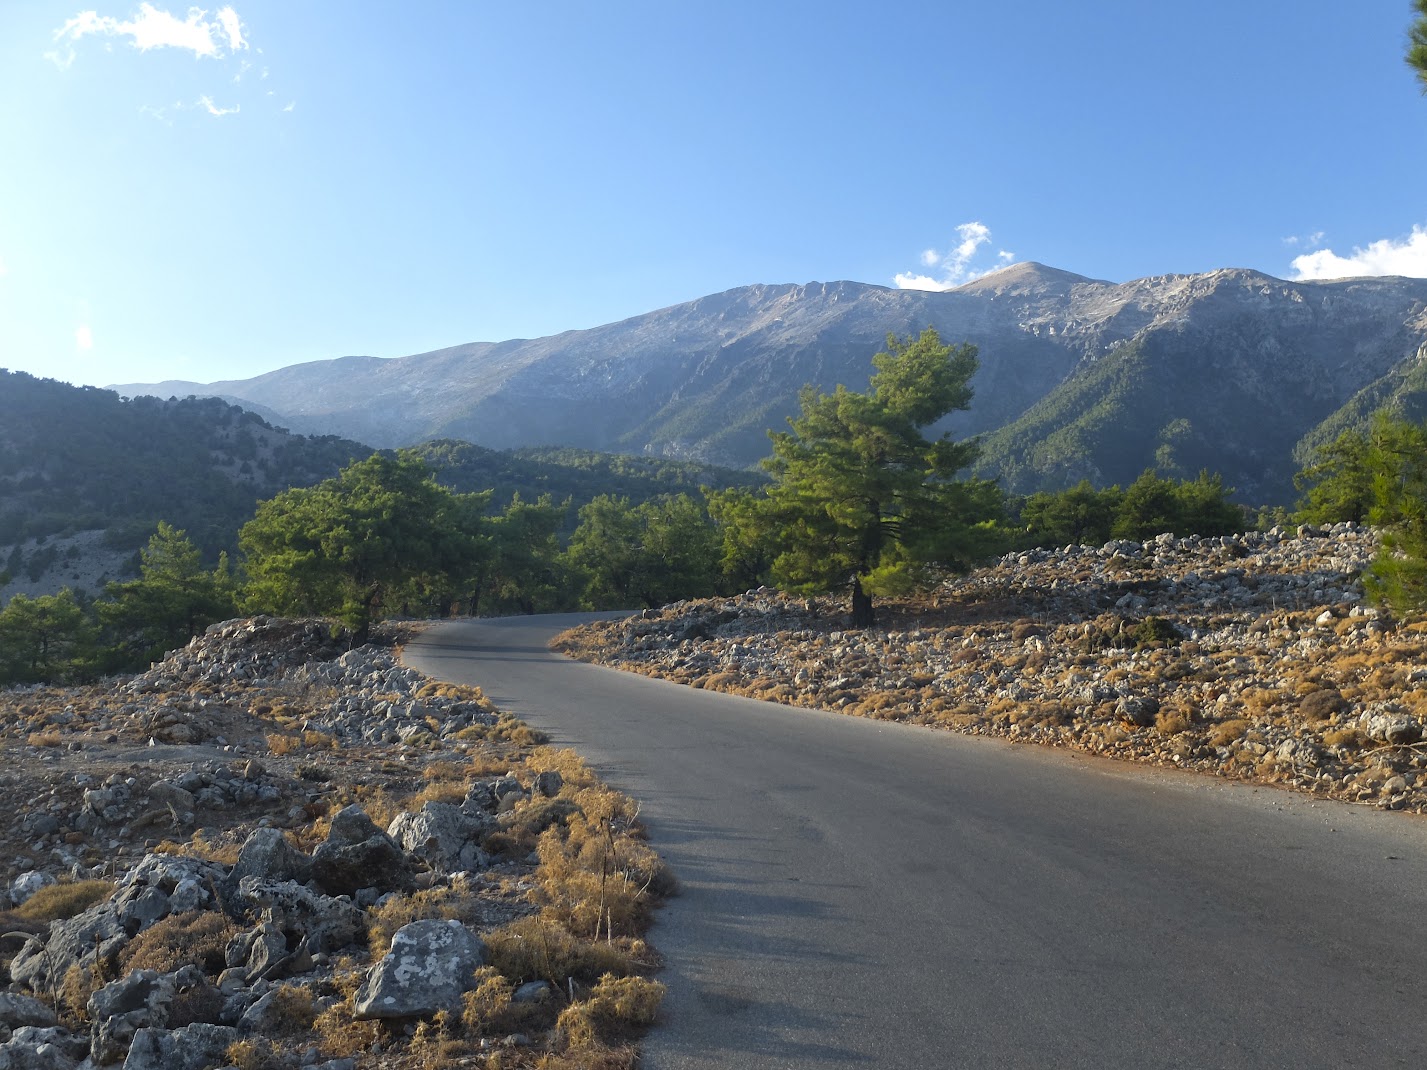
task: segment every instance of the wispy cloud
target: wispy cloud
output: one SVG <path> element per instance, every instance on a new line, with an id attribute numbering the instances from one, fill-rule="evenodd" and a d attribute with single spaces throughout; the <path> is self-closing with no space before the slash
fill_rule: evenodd
<path id="1" fill-rule="evenodd" d="M 218 118 L 240 113 L 241 105 L 222 98 L 242 94 L 251 73 L 260 81 L 270 77 L 267 66 L 241 55 L 248 52 L 261 57 L 262 49 L 251 45 L 247 29 L 234 7 L 226 4 L 215 11 L 191 6 L 181 15 L 145 1 L 127 18 L 99 14 L 96 10 L 80 11 L 53 33 L 56 49 L 44 55 L 65 71 L 75 62 L 77 46 L 91 38 L 126 39 L 133 52 L 144 53 L 166 48 L 190 54 L 197 60 L 212 59 L 220 63 L 194 66 L 210 72 L 188 91 L 200 94 L 190 103 L 176 102 L 170 105 L 142 104 L 139 111 L 171 126 L 176 113 L 192 111 Z M 201 89 L 218 88 L 211 78 L 214 70 L 226 71 L 227 89 L 200 93 Z M 105 40 L 104 51 L 115 52 L 115 44 Z"/>
<path id="2" fill-rule="evenodd" d="M 240 111 L 240 105 L 236 104 L 229 108 L 217 107 L 210 96 L 204 95 L 199 98 L 196 106 L 201 107 L 207 111 L 210 115 L 221 117 L 226 115 L 235 114 Z"/>
<path id="3" fill-rule="evenodd" d="M 1354 247 L 1350 255 L 1342 256 L 1329 249 L 1322 249 L 1295 257 L 1292 261 L 1293 279 L 1304 280 L 1393 275 L 1412 277 L 1427 277 L 1427 228 L 1414 224 L 1411 234 L 1401 239 L 1381 239 L 1363 247 Z"/>
<path id="4" fill-rule="evenodd" d="M 1325 236 L 1325 232 L 1320 230 L 1301 236 L 1295 235 L 1286 237 L 1282 239 L 1284 245 L 1297 248 L 1317 249 L 1321 246 Z"/>
<path id="5" fill-rule="evenodd" d="M 923 268 L 930 269 L 936 274 L 906 272 L 897 274 L 893 281 L 898 288 L 941 291 L 950 289 L 990 273 L 1014 262 L 1013 253 L 1003 250 L 996 254 L 994 265 L 983 269 L 973 268 L 973 262 L 982 246 L 989 244 L 992 236 L 989 228 L 979 221 L 972 221 L 955 227 L 959 241 L 946 253 L 933 248 L 923 251 L 920 258 Z"/>
<path id="6" fill-rule="evenodd" d="M 53 34 L 55 42 L 66 49 L 65 53 L 48 54 L 57 64 L 67 68 L 74 60 L 74 43 L 89 36 L 127 37 L 134 48 L 144 51 L 160 48 L 175 48 L 192 52 L 196 58 L 216 58 L 248 48 L 240 17 L 230 5 L 220 8 L 211 19 L 206 10 L 194 7 L 182 18 L 146 2 L 140 4 L 137 14 L 127 20 L 100 15 L 94 10 L 83 11 L 71 18 Z"/>

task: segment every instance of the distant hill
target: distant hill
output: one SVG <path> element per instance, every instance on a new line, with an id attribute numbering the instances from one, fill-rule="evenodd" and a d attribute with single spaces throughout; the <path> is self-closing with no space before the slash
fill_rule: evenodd
<path id="1" fill-rule="evenodd" d="M 945 423 L 955 435 L 986 435 L 982 474 L 1000 475 L 1013 490 L 1051 488 L 1080 477 L 1121 480 L 1160 459 L 1187 473 L 1208 462 L 1250 501 L 1287 500 L 1299 443 L 1358 395 L 1414 360 L 1427 338 L 1427 280 L 1392 277 L 1292 283 L 1241 268 L 1111 283 L 1025 262 L 944 293 L 896 290 L 852 282 L 746 286 L 597 328 L 538 339 L 472 344 L 401 358 L 350 357 L 297 365 L 244 381 L 123 386 L 122 393 L 210 393 L 260 406 L 298 431 L 346 434 L 384 447 L 454 437 L 492 448 L 562 446 L 751 467 L 768 452 L 767 429 L 783 429 L 802 385 L 866 387 L 872 356 L 890 332 L 904 336 L 934 325 L 946 340 L 978 345 L 981 361 L 971 410 Z"/>
<path id="2" fill-rule="evenodd" d="M 609 454 L 571 448 L 530 448 L 518 450 L 495 450 L 456 440 L 437 440 L 410 448 L 433 468 L 439 481 L 461 492 L 492 490 L 493 507 L 502 509 L 516 492 L 528 502 L 548 493 L 557 503 L 569 499 L 571 503 L 570 525 L 574 525 L 577 508 L 603 493 L 627 498 L 635 505 L 659 495 L 686 493 L 697 495 L 702 486 L 721 488 L 736 486 L 753 487 L 767 481 L 760 473 L 657 458 Z"/>
<path id="3" fill-rule="evenodd" d="M 187 530 L 194 541 L 212 552 L 231 543 L 236 521 L 250 515 L 255 502 L 290 486 L 310 484 L 336 474 L 347 462 L 371 454 L 369 446 L 336 437 L 314 438 L 290 434 L 235 406 L 208 397 L 163 401 L 148 396 L 125 400 L 113 391 L 77 387 L 20 373 L 0 372 L 0 543 L 104 527 L 121 545 L 143 540 L 161 518 Z"/>
<path id="4" fill-rule="evenodd" d="M 338 437 L 294 435 L 239 407 L 215 398 L 123 398 L 117 393 L 0 370 L 0 602 L 16 593 L 48 593 L 66 584 L 97 593 L 105 579 L 116 579 L 162 519 L 186 531 L 210 560 L 235 545 L 236 531 L 252 516 L 257 502 L 294 486 L 309 486 L 336 475 L 345 465 L 373 453 L 371 446 Z M 613 456 L 576 450 L 497 451 L 450 440 L 425 444 L 416 451 L 436 470 L 438 479 L 459 490 L 493 490 L 494 506 L 503 507 L 516 492 L 531 501 L 545 492 L 575 508 L 604 492 L 642 501 L 659 494 L 756 483 L 758 475 L 654 458 Z"/>

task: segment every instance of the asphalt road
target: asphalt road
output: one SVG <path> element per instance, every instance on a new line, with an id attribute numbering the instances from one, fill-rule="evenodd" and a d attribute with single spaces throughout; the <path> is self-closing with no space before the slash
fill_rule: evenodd
<path id="1" fill-rule="evenodd" d="M 646 1066 L 658 1070 L 711 1067 L 1060 1068 L 1419 1067 L 1427 1056 L 1427 821 L 1025 746 L 738 699 L 572 662 L 546 652 L 546 640 L 575 618 L 545 617 L 444 624 L 407 648 L 406 662 L 442 679 L 479 684 L 494 701 L 584 754 L 609 782 L 640 799 L 653 843 L 679 875 L 684 891 L 663 910 L 651 938 L 669 959 L 665 1021 L 647 1040 Z"/>

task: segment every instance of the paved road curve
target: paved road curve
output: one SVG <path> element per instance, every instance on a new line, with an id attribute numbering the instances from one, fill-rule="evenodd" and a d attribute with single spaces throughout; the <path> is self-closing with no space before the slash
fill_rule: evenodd
<path id="1" fill-rule="evenodd" d="M 408 648 L 405 661 L 440 678 L 480 684 L 494 701 L 582 752 L 614 784 L 641 799 L 654 843 L 683 881 L 684 892 L 663 911 L 652 938 L 669 958 L 667 1022 L 649 1038 L 647 1066 L 660 1070 L 711 1067 L 1061 1068 L 1418 1067 L 1427 1055 L 1427 822 L 1417 819 L 956 735 L 763 704 L 582 665 L 547 653 L 545 643 L 569 617 L 445 624 Z"/>

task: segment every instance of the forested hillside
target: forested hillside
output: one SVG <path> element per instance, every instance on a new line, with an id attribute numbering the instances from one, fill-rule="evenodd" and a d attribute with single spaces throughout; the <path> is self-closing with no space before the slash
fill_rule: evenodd
<path id="1" fill-rule="evenodd" d="M 121 398 L 118 393 L 0 371 L 0 546 L 35 538 L 104 529 L 112 546 L 133 550 L 143 545 L 161 519 L 188 531 L 192 540 L 210 556 L 231 545 L 238 527 L 251 516 L 257 501 L 289 486 L 310 484 L 335 475 L 346 463 L 371 453 L 370 448 L 342 438 L 292 435 L 235 406 L 213 399 Z"/>
<path id="2" fill-rule="evenodd" d="M 494 506 L 504 506 L 516 493 L 528 502 L 548 494 L 555 502 L 571 501 L 569 524 L 573 526 L 576 510 L 602 494 L 626 498 L 636 505 L 661 494 L 697 493 L 702 485 L 717 488 L 760 486 L 767 480 L 761 473 L 724 468 L 714 465 L 597 452 L 573 448 L 533 447 L 516 450 L 494 450 L 458 440 L 441 439 L 414 447 L 409 450 L 433 468 L 439 481 L 459 492 L 490 490 Z"/>
<path id="3" fill-rule="evenodd" d="M 290 488 L 314 485 L 374 452 L 371 447 L 339 437 L 295 435 L 219 398 L 123 398 L 117 393 L 0 370 L 0 602 L 19 590 L 41 594 L 66 584 L 96 593 L 104 579 L 119 579 L 162 520 L 185 532 L 211 566 L 223 550 L 236 550 L 238 529 L 253 517 L 257 503 Z M 516 494 L 529 503 L 547 495 L 561 513 L 560 529 L 568 536 L 578 521 L 578 508 L 605 494 L 638 505 L 660 495 L 697 492 L 699 487 L 757 486 L 762 476 L 699 464 L 562 449 L 496 451 L 449 439 L 417 446 L 415 453 L 432 467 L 440 481 L 458 491 L 491 491 L 492 508 L 504 508 Z"/>

